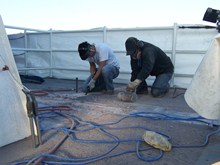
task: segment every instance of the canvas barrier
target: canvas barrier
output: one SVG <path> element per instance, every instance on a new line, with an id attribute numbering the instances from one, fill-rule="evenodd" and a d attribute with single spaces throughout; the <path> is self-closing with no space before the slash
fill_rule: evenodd
<path id="1" fill-rule="evenodd" d="M 212 44 L 211 45 L 203 59 L 196 72 L 191 83 L 186 91 L 185 95 L 184 96 L 186 101 L 189 106 L 199 114 L 204 117 L 208 119 L 220 119 L 220 35 L 217 35 L 213 40 Z"/>
<path id="2" fill-rule="evenodd" d="M 27 114 L 26 107 L 26 98 L 22 90 L 22 84 L 20 80 L 19 75 L 14 59 L 11 49 L 3 23 L 1 16 L 0 17 L 0 83 L 0 93 L 1 91 L 0 98 L 0 147 L 22 139 L 31 135 L 30 130 Z"/>

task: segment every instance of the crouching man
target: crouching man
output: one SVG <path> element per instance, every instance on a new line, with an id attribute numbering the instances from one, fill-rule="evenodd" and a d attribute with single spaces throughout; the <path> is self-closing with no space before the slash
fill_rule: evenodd
<path id="1" fill-rule="evenodd" d="M 152 76 L 156 76 L 156 78 L 153 84 L 151 89 L 151 93 L 153 97 L 161 97 L 165 95 L 169 90 L 169 82 L 172 77 L 174 71 L 174 67 L 172 63 L 170 58 L 158 47 L 150 43 L 139 40 L 134 37 L 130 37 L 126 40 L 125 44 L 126 50 L 126 55 L 130 55 L 130 63 L 132 72 L 131 73 L 131 77 L 130 81 L 131 81 L 127 86 L 127 91 L 136 91 L 137 94 L 141 94 L 146 93 L 148 92 L 148 88 L 147 84 L 145 80 L 146 79 L 151 75 Z"/>
<path id="2" fill-rule="evenodd" d="M 97 91 L 102 91 L 107 94 L 114 94 L 114 88 L 113 79 L 117 78 L 119 74 L 120 65 L 118 60 L 112 50 L 107 45 L 103 43 L 95 44 L 91 44 L 87 42 L 83 42 L 78 45 L 78 51 L 80 56 L 82 60 L 85 60 L 89 62 L 90 66 L 90 75 L 84 83 L 82 88 L 83 92 L 85 92 L 89 90 L 90 92 Z"/>

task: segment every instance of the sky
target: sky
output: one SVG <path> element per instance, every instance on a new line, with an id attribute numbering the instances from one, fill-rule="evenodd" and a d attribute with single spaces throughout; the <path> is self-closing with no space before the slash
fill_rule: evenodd
<path id="1" fill-rule="evenodd" d="M 34 29 L 49 30 L 49 29 L 56 30 L 79 30 L 96 28 L 105 26 L 108 28 L 124 28 L 147 27 L 173 26 L 174 23 L 183 24 L 198 24 L 216 26 L 216 24 L 207 22 L 202 20 L 205 12 L 208 7 L 215 9 L 220 10 L 220 0 L 0 0 L 0 14 L 5 25 L 30 28 Z"/>

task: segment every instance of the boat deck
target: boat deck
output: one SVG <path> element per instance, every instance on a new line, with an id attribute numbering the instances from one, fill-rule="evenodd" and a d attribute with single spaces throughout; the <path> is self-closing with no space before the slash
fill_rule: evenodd
<path id="1" fill-rule="evenodd" d="M 125 89 L 126 84 L 115 84 L 115 95 L 106 95 L 100 92 L 84 94 L 80 92 L 80 88 L 81 82 L 73 80 L 46 79 L 42 84 L 30 83 L 23 83 L 26 87 L 35 92 L 35 97 L 37 101 L 39 110 L 39 119 L 42 144 L 37 147 L 33 147 L 33 141 L 30 136 L 24 139 L 0 148 L 0 164 L 18 164 L 24 160 L 23 164 L 31 164 L 31 159 L 37 160 L 38 155 L 50 153 L 54 156 L 48 155 L 43 158 L 42 162 L 56 164 L 79 164 L 110 165 L 114 164 L 127 165 L 132 165 L 136 164 L 141 165 L 150 162 L 155 165 L 163 165 L 167 164 L 172 165 L 204 165 L 220 163 L 220 135 L 218 125 L 214 124 L 209 120 L 198 118 L 198 114 L 187 105 L 184 99 L 184 95 L 185 89 L 179 88 L 171 88 L 168 94 L 161 98 L 153 98 L 150 94 L 146 95 L 138 95 L 137 102 L 122 102 L 117 99 L 117 93 Z M 150 130 L 161 133 L 167 136 L 172 146 L 172 150 L 162 152 L 146 144 L 142 139 L 145 130 Z M 72 132 L 70 132 L 71 126 L 73 126 Z M 61 139 L 66 139 L 61 143 Z M 58 146 L 55 150 L 54 146 Z"/>

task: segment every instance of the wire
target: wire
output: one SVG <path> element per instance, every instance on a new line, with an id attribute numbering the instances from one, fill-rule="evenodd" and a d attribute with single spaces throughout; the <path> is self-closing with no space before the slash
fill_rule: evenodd
<path id="1" fill-rule="evenodd" d="M 38 110 L 42 112 L 43 111 L 48 111 L 55 110 L 64 111 L 68 111 L 72 109 L 68 106 L 46 106 L 44 107 L 40 107 Z"/>
<path id="2" fill-rule="evenodd" d="M 116 121 L 107 123 L 99 124 L 94 122 L 84 121 L 77 117 L 73 115 L 69 115 L 62 112 L 53 112 L 53 113 L 70 118 L 74 121 L 75 124 L 74 129 L 70 128 L 60 128 L 57 130 L 64 131 L 66 139 L 68 137 L 75 142 L 84 143 L 109 144 L 113 145 L 103 153 L 83 158 L 66 158 L 61 156 L 57 156 L 51 153 L 42 154 L 28 161 L 28 165 L 34 162 L 37 165 L 36 160 L 43 160 L 41 163 L 50 164 L 74 165 L 85 164 L 89 164 L 101 160 L 124 154 L 131 153 L 136 153 L 137 158 L 143 161 L 148 162 L 152 162 L 161 159 L 164 153 L 162 150 L 156 149 L 151 146 L 146 148 L 141 149 L 140 146 L 144 140 L 140 138 L 121 139 L 115 135 L 106 130 L 112 130 L 131 129 L 138 129 L 151 130 L 145 127 L 139 126 L 112 127 L 119 123 L 125 119 L 132 117 L 136 117 L 140 118 L 156 120 L 168 120 L 187 121 L 185 122 L 193 121 L 205 124 L 210 124 L 210 122 L 203 121 L 204 119 L 202 116 L 188 117 L 174 115 L 170 115 L 162 113 L 148 112 L 136 112 L 122 117 Z M 111 139 L 111 140 L 96 139 L 90 140 L 92 139 L 80 139 L 76 137 L 77 133 L 82 133 L 94 129 L 98 130 L 102 134 Z M 220 132 L 220 126 L 218 129 L 206 135 L 205 141 L 201 144 L 197 145 L 172 145 L 172 148 L 188 148 L 203 147 L 207 145 L 211 136 L 219 132 Z M 117 147 L 121 143 L 128 143 L 131 142 L 137 143 L 135 149 L 122 151 L 116 153 L 112 153 Z M 152 157 L 143 157 L 142 152 L 150 151 L 159 152 L 159 154 Z M 48 161 L 44 160 L 46 158 L 54 158 L 60 161 Z M 169 140 L 171 140 L 171 137 L 162 133 L 154 131 L 164 136 Z M 41 109 L 48 108 L 49 107 L 45 107 Z M 43 115 L 48 114 L 44 112 Z M 25 161 L 19 162 L 24 163 Z M 146 147 L 146 143 L 144 143 Z"/>
<path id="3" fill-rule="evenodd" d="M 56 151 L 62 144 L 67 138 L 69 136 L 65 135 L 55 146 L 48 151 L 49 155 L 50 154 Z M 75 123 L 73 119 L 72 121 L 72 119 L 68 117 L 68 115 L 61 113 L 63 114 L 59 114 L 61 115 L 68 119 L 70 121 L 71 125 L 70 129 L 73 129 L 75 127 Z M 34 163 L 34 165 L 37 165 L 41 163 L 45 158 L 44 156 L 42 157 L 37 159 Z M 33 162 L 28 163 L 27 165 L 31 163 Z"/>
<path id="4" fill-rule="evenodd" d="M 137 150 L 136 148 L 136 154 L 139 159 L 147 162 L 151 162 L 159 160 L 163 155 L 163 151 L 161 150 L 159 150 L 160 154 L 158 156 L 151 158 L 146 158 L 140 155 L 140 148 L 139 150 L 140 146 L 140 142 L 137 142 L 137 148 L 136 146 Z"/>
<path id="5" fill-rule="evenodd" d="M 218 129 L 212 132 L 207 135 L 206 136 L 204 143 L 200 145 L 173 145 L 173 147 L 178 148 L 194 148 L 203 147 L 207 145 L 209 141 L 210 136 L 211 136 L 218 133 L 219 131 L 220 133 L 220 126 Z"/>

